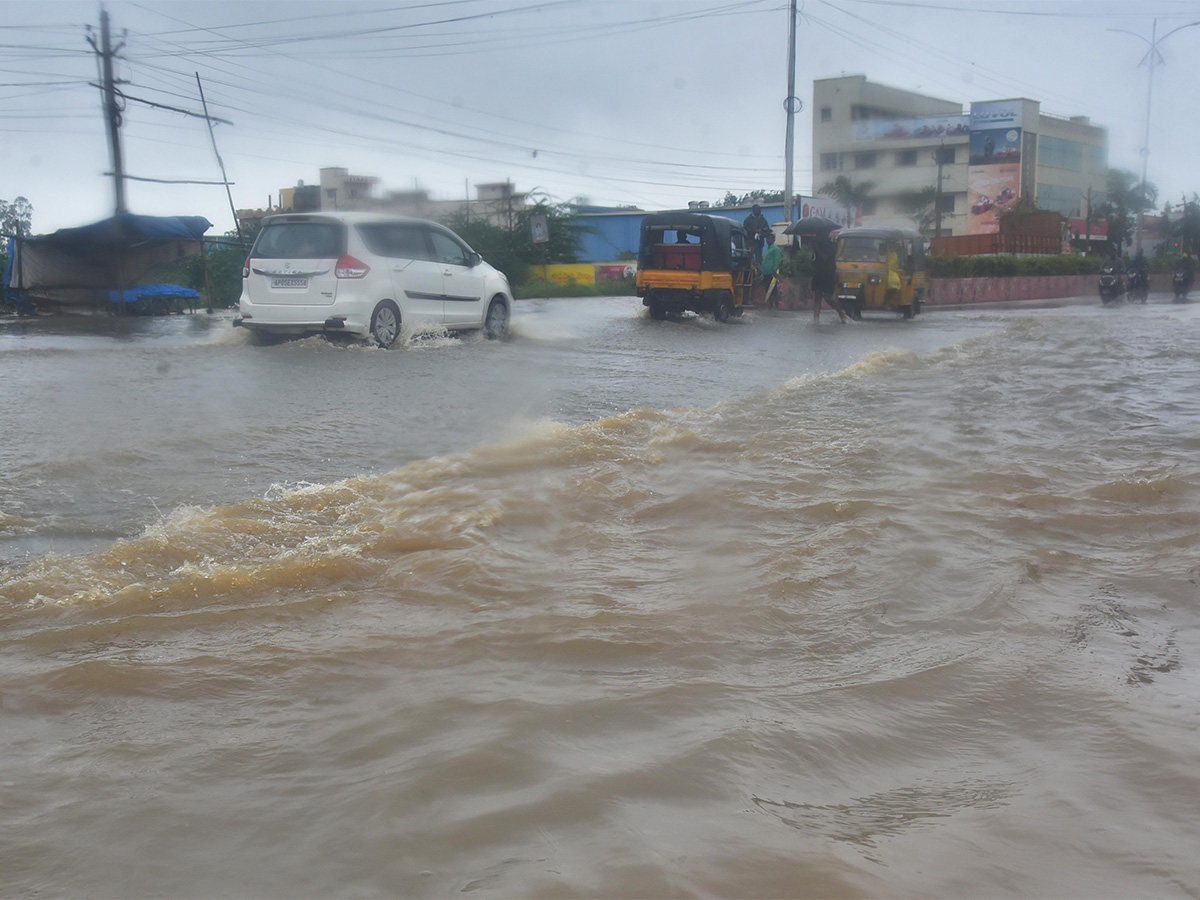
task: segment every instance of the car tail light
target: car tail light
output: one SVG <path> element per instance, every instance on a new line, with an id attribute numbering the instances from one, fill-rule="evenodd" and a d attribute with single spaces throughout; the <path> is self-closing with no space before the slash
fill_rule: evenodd
<path id="1" fill-rule="evenodd" d="M 336 278 L 341 279 L 356 279 L 365 277 L 370 271 L 369 266 L 351 255 L 343 255 L 336 264 L 335 273 Z"/>
<path id="2" fill-rule="evenodd" d="M 244 279 L 249 277 L 250 271 L 250 257 L 248 256 L 245 261 L 243 267 L 242 276 Z"/>

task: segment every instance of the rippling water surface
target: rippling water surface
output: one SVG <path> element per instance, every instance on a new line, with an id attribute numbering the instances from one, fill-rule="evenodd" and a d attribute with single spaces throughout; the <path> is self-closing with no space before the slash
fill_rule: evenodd
<path id="1" fill-rule="evenodd" d="M 97 323 L 90 335 L 43 322 L 0 332 L 0 416 L 0 894 L 7 896 L 1195 896 L 1200 894 L 1200 684 L 1197 594 L 1200 577 L 1200 311 L 1187 305 L 927 315 L 914 322 L 878 320 L 847 327 L 761 313 L 724 327 L 708 321 L 652 322 L 628 299 L 523 304 L 508 344 L 425 334 L 393 353 L 311 340 L 254 349 L 225 321 L 201 318 Z"/>

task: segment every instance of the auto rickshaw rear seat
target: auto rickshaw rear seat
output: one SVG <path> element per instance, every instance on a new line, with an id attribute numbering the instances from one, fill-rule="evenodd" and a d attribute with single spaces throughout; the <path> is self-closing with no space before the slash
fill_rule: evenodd
<path id="1" fill-rule="evenodd" d="M 653 247 L 652 260 L 653 268 L 671 270 L 688 270 L 699 271 L 701 267 L 701 248 L 699 244 L 658 244 Z"/>

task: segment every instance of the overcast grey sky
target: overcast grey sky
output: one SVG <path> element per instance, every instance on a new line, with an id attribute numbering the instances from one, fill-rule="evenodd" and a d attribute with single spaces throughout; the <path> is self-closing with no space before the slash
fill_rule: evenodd
<path id="1" fill-rule="evenodd" d="M 150 178 L 220 180 L 204 122 L 138 100 L 199 111 L 198 72 L 213 115 L 232 121 L 216 129 L 237 207 L 261 207 L 283 187 L 316 182 L 320 166 L 337 166 L 380 178 L 382 189 L 426 188 L 437 199 L 461 198 L 470 184 L 511 179 L 519 190 L 541 189 L 556 200 L 584 197 L 595 203 L 661 208 L 783 185 L 788 0 L 466 0 L 166 2 L 106 2 L 121 55 L 117 71 L 129 98 L 122 131 L 127 173 Z M 1110 165 L 1140 172 L 1147 93 L 1145 57 L 1155 19 L 1159 36 L 1200 19 L 1200 0 L 803 0 L 798 36 L 797 93 L 806 106 L 796 119 L 795 188 L 802 194 L 813 189 L 811 150 L 811 82 L 845 73 L 959 102 L 1022 96 L 1041 101 L 1043 113 L 1087 116 L 1109 130 Z M 88 27 L 98 36 L 98 2 L 0 2 L 0 200 L 23 195 L 32 202 L 37 233 L 85 223 L 112 213 L 109 157 Z M 1200 27 L 1188 27 L 1161 42 L 1153 90 L 1148 176 L 1166 200 L 1200 189 L 1194 164 L 1200 83 L 1191 64 L 1200 50 Z M 127 204 L 134 213 L 206 215 L 221 233 L 234 226 L 223 187 L 129 183 Z"/>

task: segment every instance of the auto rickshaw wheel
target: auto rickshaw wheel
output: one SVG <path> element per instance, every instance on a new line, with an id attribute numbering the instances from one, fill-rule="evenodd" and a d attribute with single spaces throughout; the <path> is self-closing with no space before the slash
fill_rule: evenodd
<path id="1" fill-rule="evenodd" d="M 718 321 L 723 323 L 728 322 L 732 314 L 732 303 L 728 295 L 721 297 L 718 301 L 714 313 L 714 318 Z"/>
<path id="2" fill-rule="evenodd" d="M 915 313 L 913 305 L 905 305 L 900 307 L 904 319 L 912 319 Z"/>

